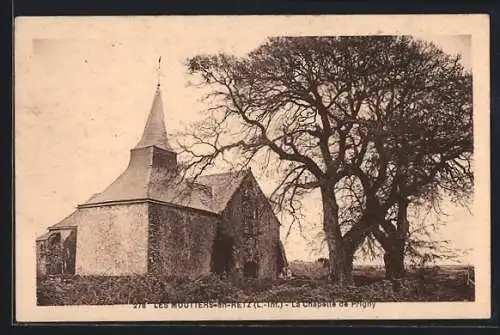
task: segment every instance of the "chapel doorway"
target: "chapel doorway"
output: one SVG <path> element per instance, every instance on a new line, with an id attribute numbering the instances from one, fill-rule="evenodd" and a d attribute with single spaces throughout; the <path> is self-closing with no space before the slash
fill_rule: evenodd
<path id="1" fill-rule="evenodd" d="M 230 272 L 233 265 L 233 249 L 234 243 L 232 239 L 228 236 L 218 232 L 215 240 L 213 248 L 212 261 L 211 265 L 212 271 L 219 275 L 223 276 L 227 276 Z"/>
<path id="2" fill-rule="evenodd" d="M 245 263 L 243 269 L 243 274 L 245 278 L 257 278 L 258 266 L 256 262 L 251 261 Z"/>

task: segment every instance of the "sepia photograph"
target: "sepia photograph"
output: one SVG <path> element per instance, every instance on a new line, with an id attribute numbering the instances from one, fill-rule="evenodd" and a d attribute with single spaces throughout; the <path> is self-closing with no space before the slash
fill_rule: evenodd
<path id="1" fill-rule="evenodd" d="M 23 321 L 110 321 L 457 318 L 477 318 L 490 316 L 489 117 L 489 46 L 488 17 L 481 15 L 322 16 L 76 17 L 17 18 L 15 24 L 15 163 L 16 315 Z"/>

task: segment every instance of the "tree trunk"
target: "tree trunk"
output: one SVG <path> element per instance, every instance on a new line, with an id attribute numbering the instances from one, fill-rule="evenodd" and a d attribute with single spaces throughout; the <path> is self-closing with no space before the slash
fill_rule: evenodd
<path id="1" fill-rule="evenodd" d="M 353 285 L 354 285 L 353 266 L 354 256 L 355 250 L 351 250 L 347 249 L 345 260 L 346 264 L 346 270 L 350 277 L 350 284 Z"/>
<path id="2" fill-rule="evenodd" d="M 386 252 L 387 256 L 384 255 L 384 260 L 386 268 L 386 279 L 399 279 L 405 276 L 404 261 L 405 242 L 408 235 L 409 227 L 409 222 L 407 216 L 409 201 L 403 196 L 401 196 L 398 201 L 398 214 L 396 231 L 391 234 L 395 236 L 390 237 L 389 241 L 392 243 Z"/>
<path id="3" fill-rule="evenodd" d="M 359 222 L 352 226 L 350 230 L 343 236 L 343 245 L 346 256 L 346 263 L 347 271 L 352 274 L 354 257 L 355 253 L 364 242 L 367 236 L 373 229 L 377 227 L 378 214 L 377 210 L 379 209 L 378 202 L 372 197 L 367 197 L 366 207 L 367 207 L 363 216 Z"/>
<path id="4" fill-rule="evenodd" d="M 338 206 L 336 202 L 333 186 L 327 185 L 323 185 L 321 189 L 323 208 L 323 226 L 329 253 L 329 277 L 332 282 L 341 286 L 348 286 L 353 284 L 352 271 L 352 267 L 347 260 L 347 255 L 343 245 L 342 236 L 338 221 Z"/>
<path id="5" fill-rule="evenodd" d="M 391 244 L 391 248 L 385 251 L 384 257 L 385 271 L 385 275 L 386 279 L 391 280 L 396 279 L 400 279 L 405 276 L 404 259 L 404 240 L 399 238 L 395 238 Z"/>

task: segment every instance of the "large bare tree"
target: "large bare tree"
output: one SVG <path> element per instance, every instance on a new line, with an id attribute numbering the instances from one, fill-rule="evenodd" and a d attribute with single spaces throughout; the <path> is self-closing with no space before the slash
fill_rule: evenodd
<path id="1" fill-rule="evenodd" d="M 315 189 L 320 190 L 323 212 L 323 228 L 329 252 L 330 278 L 340 285 L 352 284 L 352 260 L 355 251 L 375 228 L 385 223 L 385 214 L 403 195 L 420 192 L 420 188 L 432 183 L 452 157 L 444 156 L 434 157 L 432 152 L 418 156 L 420 146 L 430 141 L 439 149 L 441 139 L 446 137 L 447 124 L 429 135 L 423 135 L 430 123 L 438 124 L 460 109 L 460 104 L 452 104 L 440 111 L 450 100 L 463 94 L 460 90 L 460 68 L 458 61 L 446 56 L 432 45 L 419 42 L 407 37 L 369 36 L 363 37 L 316 37 L 272 38 L 245 57 L 236 57 L 224 54 L 195 56 L 187 61 L 189 72 L 199 75 L 200 85 L 210 89 L 206 97 L 211 103 L 206 120 L 196 125 L 182 145 L 184 152 L 192 155 L 185 170 L 193 170 L 195 177 L 218 160 L 231 160 L 245 166 L 252 161 L 257 160 L 274 172 L 278 182 L 272 199 L 280 211 L 288 210 L 292 215 L 299 211 L 301 197 Z M 363 215 L 342 228 L 339 214 L 339 188 L 354 177 L 363 189 Z M 404 165 L 397 157 L 413 151 L 418 157 L 414 161 L 425 162 L 413 171 L 403 173 L 407 178 L 404 183 L 400 176 Z M 451 75 L 431 84 L 412 80 L 427 77 L 438 78 L 451 68 L 456 66 L 455 77 Z M 420 139 L 414 142 L 405 136 L 403 124 L 411 124 L 412 136 Z M 436 89 L 440 92 L 438 101 L 432 93 Z M 429 138 L 437 132 L 444 131 L 438 138 Z M 437 163 L 425 164 L 430 160 L 437 159 Z M 414 132 L 420 126 L 423 133 Z"/>
<path id="2" fill-rule="evenodd" d="M 454 202 L 466 203 L 472 193 L 473 186 L 472 159 L 473 148 L 472 79 L 460 64 L 458 57 L 452 57 L 445 54 L 432 44 L 408 40 L 402 42 L 408 45 L 391 56 L 407 60 L 400 63 L 396 72 L 400 75 L 397 83 L 392 82 L 380 90 L 369 103 L 370 107 L 383 130 L 381 134 L 374 134 L 373 141 L 379 144 L 370 160 L 373 168 L 358 171 L 366 195 L 371 194 L 379 202 L 378 206 L 385 212 L 380 214 L 380 226 L 373 231 L 378 240 L 386 251 L 385 259 L 389 277 L 400 277 L 404 272 L 404 248 L 410 230 L 407 209 L 410 203 L 439 205 L 443 195 L 450 196 Z M 394 49 L 386 50 L 389 55 Z M 386 73 L 386 77 L 391 77 L 391 73 Z M 384 99 L 389 102 L 384 106 Z"/>

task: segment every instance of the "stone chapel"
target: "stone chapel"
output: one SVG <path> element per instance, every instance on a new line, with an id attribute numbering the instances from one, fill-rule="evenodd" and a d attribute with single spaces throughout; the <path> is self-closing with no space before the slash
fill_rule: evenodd
<path id="1" fill-rule="evenodd" d="M 155 274 L 170 276 L 195 277 L 212 273 L 257 278 L 277 278 L 288 265 L 283 246 L 280 240 L 280 224 L 268 200 L 260 188 L 251 170 L 199 176 L 196 180 L 181 178 L 178 167 L 177 154 L 169 145 L 165 125 L 160 88 L 158 84 L 142 136 L 136 146 L 131 149 L 128 165 L 122 174 L 100 193 L 95 194 L 87 201 L 77 206 L 73 212 L 61 221 L 49 227 L 47 232 L 36 239 L 37 271 L 38 276 L 65 274 L 69 275 L 120 276 Z"/>

